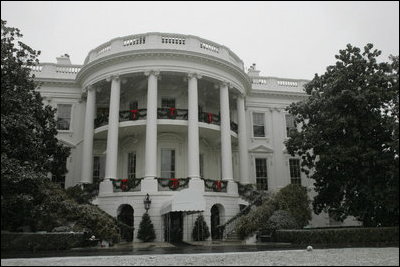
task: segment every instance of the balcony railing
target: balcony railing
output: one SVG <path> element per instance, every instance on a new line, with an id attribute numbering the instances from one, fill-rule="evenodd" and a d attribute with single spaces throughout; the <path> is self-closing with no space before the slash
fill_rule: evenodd
<path id="1" fill-rule="evenodd" d="M 164 108 L 157 108 L 157 115 L 158 119 L 188 120 L 188 109 Z M 145 120 L 147 117 L 147 109 L 136 109 L 134 110 L 126 110 L 120 111 L 119 116 L 119 121 L 128 121 Z M 220 125 L 220 115 L 211 113 L 203 112 L 199 112 L 199 122 L 204 122 L 209 124 Z M 95 120 L 95 128 L 97 128 L 108 124 L 108 113 L 102 113 L 97 115 L 97 117 Z M 235 122 L 231 121 L 230 124 L 230 129 L 236 133 L 238 132 L 238 126 Z"/>
<path id="2" fill-rule="evenodd" d="M 188 118 L 188 110 L 186 109 L 167 108 L 166 108 L 158 108 L 157 111 L 158 119 L 170 119 L 187 120 Z"/>
<path id="3" fill-rule="evenodd" d="M 158 191 L 179 191 L 181 190 L 189 187 L 189 182 L 190 178 L 165 178 L 157 177 L 158 185 Z"/>
<path id="4" fill-rule="evenodd" d="M 113 186 L 113 192 L 134 192 L 141 191 L 141 180 L 142 182 L 143 178 L 130 178 L 128 179 L 111 179 Z"/>
<path id="5" fill-rule="evenodd" d="M 207 192 L 222 192 L 226 193 L 227 191 L 227 186 L 228 182 L 226 181 L 219 180 L 205 179 L 202 178 L 203 182 L 204 180 L 205 190 Z"/>
<path id="6" fill-rule="evenodd" d="M 138 120 L 142 120 L 147 118 L 147 109 L 135 109 L 131 110 L 127 110 L 121 111 L 120 110 L 119 121 L 127 121 L 131 120 L 133 121 Z"/>

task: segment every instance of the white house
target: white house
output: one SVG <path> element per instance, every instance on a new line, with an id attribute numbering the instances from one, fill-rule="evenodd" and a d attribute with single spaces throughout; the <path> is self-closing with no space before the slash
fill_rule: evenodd
<path id="1" fill-rule="evenodd" d="M 148 212 L 154 224 L 158 241 L 169 241 L 177 229 L 183 230 L 182 240 L 191 240 L 191 230 L 198 212 L 202 212 L 212 230 L 238 213 L 242 204 L 248 204 L 238 195 L 238 184 L 256 184 L 259 190 L 277 190 L 291 183 L 301 184 L 309 188 L 312 195 L 312 181 L 300 173 L 300 161 L 287 153 L 284 143 L 291 128 L 295 127 L 293 120 L 285 111 L 285 106 L 308 97 L 303 90 L 306 80 L 269 77 L 261 77 L 254 64 L 246 71 L 242 60 L 228 48 L 197 36 L 165 33 L 147 33 L 115 38 L 90 51 L 83 65 L 72 65 L 68 55 L 57 58 L 57 63 L 43 63 L 33 68 L 35 79 L 41 83 L 40 91 L 46 103 L 57 108 L 59 139 L 71 148 L 71 154 L 66 163 L 68 170 L 65 179 L 65 187 L 101 180 L 97 205 L 111 215 L 116 217 L 123 212 L 132 215 L 135 229 L 134 240 L 145 208 L 143 201 L 148 193 L 152 203 Z M 325 226 L 334 223 L 326 214 L 312 217 L 311 226 Z M 64 183 L 63 177 L 57 182 Z"/>

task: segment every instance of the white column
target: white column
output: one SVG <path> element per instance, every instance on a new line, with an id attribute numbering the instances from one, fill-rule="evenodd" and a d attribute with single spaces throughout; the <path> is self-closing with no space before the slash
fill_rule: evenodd
<path id="1" fill-rule="evenodd" d="M 204 191 L 204 182 L 200 179 L 199 152 L 199 139 L 198 116 L 198 79 L 202 77 L 197 74 L 192 74 L 192 73 L 188 75 L 188 177 L 191 177 L 190 181 L 189 188 L 196 190 Z"/>
<path id="2" fill-rule="evenodd" d="M 142 192 L 153 192 L 157 191 L 157 181 L 154 179 L 157 175 L 157 89 L 157 79 L 159 75 L 159 71 L 148 71 L 144 73 L 148 78 L 147 106 L 146 136 L 145 149 L 145 178 L 142 182 Z"/>
<path id="3" fill-rule="evenodd" d="M 105 177 L 104 181 L 100 184 L 100 193 L 113 193 L 112 183 L 110 179 L 113 178 L 113 179 L 117 178 L 118 147 L 119 116 L 120 98 L 120 80 L 119 76 L 113 76 L 111 79 L 111 89 L 109 111 L 108 132 L 107 139 L 106 162 Z"/>
<path id="4" fill-rule="evenodd" d="M 81 183 L 93 183 L 93 147 L 94 125 L 95 110 L 96 96 L 96 89 L 90 85 L 87 89 L 86 109 L 85 118 L 83 146 L 82 170 L 81 177 Z"/>
<path id="5" fill-rule="evenodd" d="M 228 181 L 228 193 L 237 193 L 237 186 L 235 187 L 236 183 L 233 180 L 232 157 L 231 139 L 230 130 L 230 123 L 229 100 L 229 91 L 227 82 L 220 85 L 220 109 L 221 121 L 220 125 L 221 133 L 221 162 L 222 176 L 222 180 Z"/>
<path id="6" fill-rule="evenodd" d="M 240 182 L 243 184 L 250 184 L 249 173 L 248 147 L 247 140 L 247 135 L 246 126 L 245 111 L 244 98 L 241 94 L 237 98 L 238 125 L 238 134 L 239 152 L 239 156 L 240 178 Z"/>

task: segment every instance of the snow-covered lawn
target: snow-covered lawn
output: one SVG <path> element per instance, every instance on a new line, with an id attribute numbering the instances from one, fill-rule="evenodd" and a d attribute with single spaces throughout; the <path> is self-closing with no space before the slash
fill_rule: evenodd
<path id="1" fill-rule="evenodd" d="M 399 247 L 389 247 L 387 248 L 354 248 L 332 249 L 314 249 L 313 251 L 299 250 L 266 251 L 258 252 L 213 253 L 201 254 L 182 254 L 160 255 L 144 255 L 110 256 L 50 258 L 10 259 L 1 259 L 1 265 L 12 265 L 14 266 L 33 265 L 37 266 L 42 265 L 52 266 L 69 265 L 81 265 L 85 266 L 102 265 L 123 265 L 127 266 L 132 265 L 166 266 L 189 265 L 201 266 L 208 265 L 249 265 L 251 266 L 274 265 L 356 265 L 360 266 L 367 265 L 378 265 L 382 266 L 387 265 L 392 265 L 399 266 Z"/>

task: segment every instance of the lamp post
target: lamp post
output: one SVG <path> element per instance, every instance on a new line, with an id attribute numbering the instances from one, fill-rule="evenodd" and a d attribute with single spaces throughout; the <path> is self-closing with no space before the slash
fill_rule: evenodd
<path id="1" fill-rule="evenodd" d="M 151 202 L 149 194 L 147 193 L 145 198 L 144 201 L 144 207 L 146 211 L 146 214 L 150 208 Z"/>

